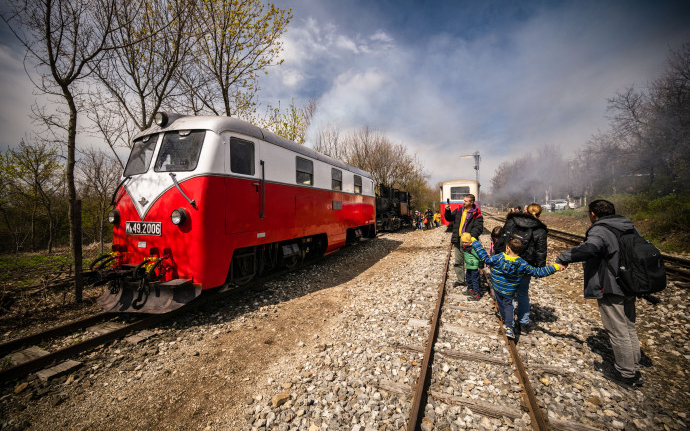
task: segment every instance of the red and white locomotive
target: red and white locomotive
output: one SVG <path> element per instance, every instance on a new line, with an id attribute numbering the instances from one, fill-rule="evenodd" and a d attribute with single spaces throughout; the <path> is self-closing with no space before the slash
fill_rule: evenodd
<path id="1" fill-rule="evenodd" d="M 374 185 L 370 174 L 319 153 L 236 118 L 209 116 L 177 116 L 158 113 L 155 125 L 136 136 L 109 219 L 114 226 L 112 252 L 96 261 L 93 267 L 105 275 L 101 281 L 109 285 L 98 302 L 109 311 L 160 313 L 177 308 L 197 297 L 204 290 L 228 284 L 243 284 L 264 270 L 282 266 L 293 267 L 309 253 L 329 253 L 358 238 L 376 236 Z"/>

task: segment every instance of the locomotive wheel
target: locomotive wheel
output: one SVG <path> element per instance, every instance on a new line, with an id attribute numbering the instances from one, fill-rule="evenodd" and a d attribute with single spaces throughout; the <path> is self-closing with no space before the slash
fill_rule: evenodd
<path id="1" fill-rule="evenodd" d="M 294 269 L 292 268 L 296 267 L 299 262 L 299 257 L 298 255 L 294 255 L 284 259 L 284 266 L 289 269 Z"/>
<path id="2" fill-rule="evenodd" d="M 257 272 L 257 262 L 256 251 L 252 249 L 252 250 L 244 252 L 236 253 L 232 260 L 232 272 L 231 281 L 237 285 L 244 285 L 253 279 Z"/>
<path id="3" fill-rule="evenodd" d="M 283 258 L 283 264 L 286 268 L 290 270 L 294 268 L 299 264 L 305 260 L 306 252 L 304 248 L 300 247 L 299 253 Z"/>

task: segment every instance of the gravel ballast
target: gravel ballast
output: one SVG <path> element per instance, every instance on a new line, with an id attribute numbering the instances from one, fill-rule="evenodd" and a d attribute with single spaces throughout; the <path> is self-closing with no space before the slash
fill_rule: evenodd
<path id="1" fill-rule="evenodd" d="M 389 234 L 342 250 L 320 262 L 267 283 L 266 290 L 207 307 L 200 312 L 153 329 L 155 335 L 134 345 L 122 340 L 97 349 L 78 359 L 83 365 L 70 374 L 45 382 L 33 376 L 3 387 L 0 396 L 0 429 L 63 429 L 356 430 L 405 430 L 413 392 L 423 357 L 414 347 L 424 347 L 451 236 L 443 228 L 424 232 L 408 230 Z M 687 291 L 672 284 L 659 295 L 664 302 L 656 306 L 638 300 L 638 327 L 644 355 L 644 386 L 636 390 L 623 389 L 605 379 L 595 367 L 611 365 L 612 353 L 594 301 L 582 299 L 582 270 L 578 264 L 561 273 L 544 279 L 533 279 L 530 289 L 535 330 L 517 343 L 539 401 L 549 420 L 575 422 L 602 429 L 687 429 L 690 393 L 687 372 L 690 359 L 687 337 L 690 327 L 686 313 Z M 492 404 L 519 406 L 519 386 L 511 369 L 437 355 L 433 371 L 432 390 L 451 396 L 469 396 Z M 429 398 L 424 426 L 429 429 L 521 429 L 529 427 L 529 417 L 492 419 L 443 399 Z M 442 331 L 437 348 L 487 354 L 507 361 L 509 356 L 501 337 L 478 337 Z M 471 326 L 495 330 L 496 316 L 450 309 L 443 317 L 442 324 Z M 475 303 L 449 298 L 458 305 L 492 310 L 487 295 Z M 549 263 L 565 246 L 549 239 Z M 449 283 L 456 279 L 451 268 Z M 459 288 L 448 292 L 459 296 Z"/>

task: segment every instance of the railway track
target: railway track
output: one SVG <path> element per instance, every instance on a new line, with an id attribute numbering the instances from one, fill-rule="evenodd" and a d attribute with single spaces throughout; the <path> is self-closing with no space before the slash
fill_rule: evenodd
<path id="1" fill-rule="evenodd" d="M 33 372 L 52 365 L 59 366 L 67 360 L 114 340 L 120 339 L 136 332 L 149 328 L 178 316 L 191 312 L 207 304 L 228 300 L 250 290 L 259 290 L 268 281 L 299 269 L 308 264 L 312 264 L 329 256 L 319 256 L 306 259 L 302 264 L 290 269 L 282 269 L 265 275 L 241 286 L 223 287 L 213 292 L 208 292 L 185 306 L 164 314 L 144 315 L 101 313 L 30 335 L 0 344 L 0 359 L 19 353 L 13 361 L 15 365 L 0 370 L 0 385 L 19 379 Z M 61 343 L 70 345 L 47 352 L 37 348 L 36 344 L 44 344 L 59 337 L 83 338 L 85 329 L 95 325 L 100 325 L 91 335 L 96 335 L 75 343 Z M 33 346 L 27 351 L 19 350 L 27 346 Z"/>
<path id="2" fill-rule="evenodd" d="M 662 253 L 662 257 L 665 263 L 667 273 L 674 278 L 685 283 L 690 282 L 690 260 Z M 585 240 L 585 236 L 549 228 L 548 235 L 551 238 L 562 242 L 568 245 L 576 245 L 581 243 Z M 505 218 L 485 213 L 484 215 L 500 222 L 505 222 Z"/>
<path id="3" fill-rule="evenodd" d="M 461 294 L 461 288 L 452 286 L 448 279 L 448 273 L 452 246 L 446 259 L 446 264 L 438 291 L 425 348 L 410 346 L 399 346 L 409 350 L 425 352 L 411 408 L 407 429 L 411 431 L 421 429 L 424 422 L 433 424 L 435 420 L 425 417 L 436 413 L 424 410 L 430 397 L 445 403 L 468 407 L 474 412 L 497 419 L 522 420 L 525 413 L 529 416 L 529 423 L 534 430 L 549 429 L 514 341 L 506 337 L 501 320 L 497 315 L 495 306 L 489 309 L 488 304 L 494 302 L 485 299 L 480 302 L 467 302 L 468 297 Z M 503 400 L 482 400 L 481 388 L 485 385 L 503 386 L 506 396 Z M 473 340 L 470 344 L 478 342 L 488 347 L 474 352 L 467 348 L 468 338 Z M 458 396 L 459 388 L 471 386 L 468 393 L 464 389 Z M 420 324 L 420 329 L 427 330 L 425 326 Z M 567 428 L 567 424 L 558 424 L 563 427 Z M 547 370 L 551 367 L 543 366 Z"/>

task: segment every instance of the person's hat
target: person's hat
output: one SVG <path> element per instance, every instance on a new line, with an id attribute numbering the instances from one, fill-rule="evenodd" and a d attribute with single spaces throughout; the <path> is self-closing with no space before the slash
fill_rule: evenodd
<path id="1" fill-rule="evenodd" d="M 463 232 L 461 236 L 461 240 L 464 244 L 465 243 L 471 242 L 471 234 L 468 232 Z"/>

